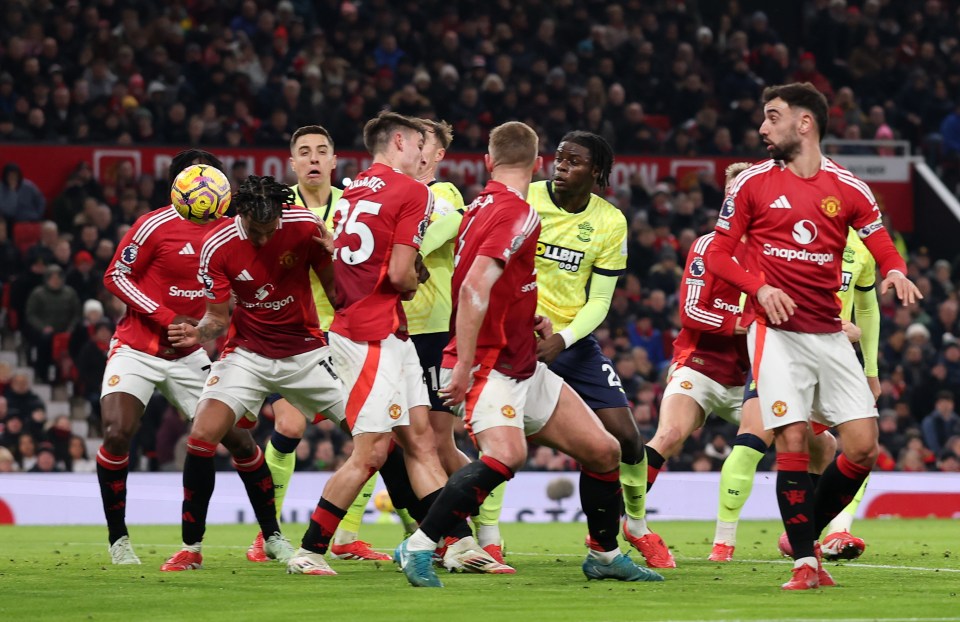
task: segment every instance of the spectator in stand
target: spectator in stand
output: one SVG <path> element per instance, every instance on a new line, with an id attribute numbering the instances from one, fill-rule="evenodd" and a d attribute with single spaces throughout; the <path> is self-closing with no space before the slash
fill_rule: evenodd
<path id="1" fill-rule="evenodd" d="M 923 441 L 926 447 L 935 454 L 939 453 L 950 437 L 960 433 L 960 416 L 954 411 L 954 394 L 948 391 L 941 391 L 937 396 L 934 410 L 923 419 L 922 424 Z"/>
<path id="2" fill-rule="evenodd" d="M 5 473 L 10 473 L 18 471 L 19 467 L 13 454 L 6 446 L 0 446 L 0 474 Z"/>
<path id="3" fill-rule="evenodd" d="M 47 443 L 42 443 L 36 453 L 36 458 L 32 467 L 25 470 L 38 473 L 47 473 L 64 472 L 59 464 L 53 448 Z"/>
<path id="4" fill-rule="evenodd" d="M 65 278 L 66 284 L 76 292 L 80 300 L 85 301 L 98 298 L 103 289 L 102 283 L 103 273 L 95 268 L 93 256 L 85 250 L 81 250 L 73 256 L 73 265 L 69 267 Z"/>
<path id="5" fill-rule="evenodd" d="M 88 457 L 88 453 L 86 443 L 82 437 L 77 435 L 72 435 L 69 444 L 69 458 L 67 465 L 69 471 L 79 473 L 96 473 L 96 462 Z"/>
<path id="6" fill-rule="evenodd" d="M 44 284 L 34 289 L 27 300 L 26 308 L 25 327 L 28 340 L 36 352 L 34 360 L 35 377 L 38 382 L 50 382 L 50 368 L 53 363 L 52 356 L 53 339 L 58 333 L 71 332 L 81 318 L 81 303 L 75 291 L 64 283 L 63 271 L 56 264 L 46 268 Z"/>
<path id="7" fill-rule="evenodd" d="M 99 319 L 94 326 L 91 337 L 80 348 L 75 360 L 78 371 L 77 386 L 78 393 L 89 401 L 91 408 L 91 420 L 100 422 L 100 392 L 110 344 L 113 332 L 113 325 L 109 320 Z M 102 318 L 102 305 L 100 314 Z"/>
<path id="8" fill-rule="evenodd" d="M 9 162 L 4 166 L 0 183 L 0 217 L 6 219 L 8 223 L 25 222 L 35 222 L 43 219 L 45 212 L 46 201 L 36 184 L 29 179 L 25 179 L 19 166 L 13 162 Z"/>
<path id="9" fill-rule="evenodd" d="M 0 288 L 4 284 L 10 282 L 12 278 L 18 275 L 22 269 L 20 253 L 16 245 L 9 237 L 9 225 L 5 219 L 0 218 Z"/>
<path id="10" fill-rule="evenodd" d="M 19 436 L 17 445 L 15 450 L 15 454 L 20 471 L 31 471 L 36 464 L 38 457 L 37 440 L 30 434 L 24 433 Z"/>
<path id="11" fill-rule="evenodd" d="M 7 404 L 7 418 L 16 418 L 25 423 L 31 419 L 34 412 L 45 408 L 43 403 L 39 396 L 32 390 L 30 378 L 27 373 L 20 371 L 13 374 L 4 392 Z"/>

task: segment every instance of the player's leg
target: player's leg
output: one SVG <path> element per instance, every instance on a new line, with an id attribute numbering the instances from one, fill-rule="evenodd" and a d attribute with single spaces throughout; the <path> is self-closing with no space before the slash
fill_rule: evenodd
<path id="1" fill-rule="evenodd" d="M 412 516 L 411 511 L 415 512 L 418 505 L 418 500 L 410 483 L 403 457 L 403 450 L 398 444 L 392 443 L 385 462 L 381 467 L 380 473 L 389 494 L 395 510 L 403 523 L 406 538 L 415 532 L 424 516 Z"/>
<path id="2" fill-rule="evenodd" d="M 568 385 L 561 383 L 558 397 L 555 401 L 547 397 L 557 395 L 554 380 L 560 379 L 546 370 L 536 393 L 532 390 L 526 405 L 533 412 L 536 404 L 557 403 L 542 427 L 530 437 L 531 441 L 555 448 L 569 455 L 581 464 L 580 489 L 581 506 L 587 518 L 588 530 L 588 555 L 581 568 L 589 580 L 610 578 L 627 581 L 659 581 L 663 578 L 656 573 L 636 565 L 620 551 L 617 539 L 620 499 L 620 443 L 604 428 L 599 419 Z"/>
<path id="3" fill-rule="evenodd" d="M 111 558 L 114 564 L 140 564 L 139 560 L 132 547 L 125 521 L 130 442 L 137 430 L 146 404 L 171 363 L 133 350 L 127 347 L 122 347 L 112 351 L 105 369 L 101 390 L 101 412 L 104 440 L 96 455 L 98 481 L 107 524 Z"/>
<path id="4" fill-rule="evenodd" d="M 136 564 L 140 563 L 130 544 L 125 518 L 127 490 L 126 485 L 129 468 L 129 452 L 130 440 L 137 429 L 144 410 L 144 405 L 138 398 L 126 393 L 112 393 L 101 398 L 101 408 L 104 439 L 96 457 L 98 479 L 107 527 L 112 561 L 116 564 Z M 111 376 L 104 375 L 105 380 Z"/>
<path id="5" fill-rule="evenodd" d="M 754 386 L 754 391 L 745 393 L 741 414 L 741 423 L 730 454 L 725 460 L 721 471 L 718 512 L 713 548 L 710 557 L 710 561 L 731 561 L 736 542 L 736 533 L 741 511 L 751 493 L 758 465 L 773 440 L 773 433 L 763 429 L 756 392 Z M 751 382 L 748 378 L 748 387 Z"/>
<path id="6" fill-rule="evenodd" d="M 377 482 L 377 476 L 375 472 L 367 481 L 348 509 L 334 535 L 333 543 L 330 548 L 331 556 L 338 559 L 364 561 L 391 561 L 390 556 L 372 549 L 369 543 L 359 539 L 359 533 L 363 518 Z"/>
<path id="7" fill-rule="evenodd" d="M 858 506 L 862 500 L 869 481 L 869 476 L 863 483 L 851 502 L 834 518 L 824 531 L 827 535 L 823 537 L 822 549 L 823 557 L 829 560 L 846 559 L 857 559 L 864 551 L 866 546 L 864 540 L 851 534 L 852 526 Z"/>
<path id="8" fill-rule="evenodd" d="M 294 453 L 305 432 L 307 422 L 305 416 L 278 393 L 273 393 L 266 398 L 265 403 L 270 404 L 274 413 L 274 430 L 264 452 L 265 460 L 273 479 L 275 512 L 278 522 L 281 518 L 282 508 L 286 493 L 296 462 Z M 248 560 L 254 562 L 266 562 L 270 560 L 264 549 L 264 532 L 258 532 L 254 540 L 248 548 L 246 554 Z"/>

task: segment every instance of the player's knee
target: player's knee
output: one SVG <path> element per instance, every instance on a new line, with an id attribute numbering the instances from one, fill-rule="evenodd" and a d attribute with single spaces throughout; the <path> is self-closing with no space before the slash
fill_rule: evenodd
<path id="1" fill-rule="evenodd" d="M 241 459 L 247 459 L 253 457 L 256 453 L 258 448 L 250 432 L 236 427 L 233 427 L 220 441 L 234 458 Z"/>
<path id="2" fill-rule="evenodd" d="M 679 428 L 669 424 L 660 426 L 650 444 L 655 448 L 665 457 L 671 457 L 676 454 L 679 447 L 684 441 L 683 436 Z"/>
<path id="3" fill-rule="evenodd" d="M 872 468 L 878 458 L 879 450 L 877 443 L 867 443 L 857 444 L 851 447 L 844 446 L 843 453 L 849 461 L 866 468 Z"/>
<path id="4" fill-rule="evenodd" d="M 620 443 L 612 436 L 607 434 L 595 444 L 597 445 L 589 452 L 590 459 L 582 462 L 582 466 L 588 470 L 598 473 L 606 473 L 619 467 L 621 456 Z"/>

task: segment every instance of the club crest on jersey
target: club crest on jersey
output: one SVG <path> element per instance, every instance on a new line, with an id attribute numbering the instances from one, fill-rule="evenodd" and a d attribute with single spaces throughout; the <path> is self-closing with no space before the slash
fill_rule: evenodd
<path id="1" fill-rule="evenodd" d="M 510 405 L 506 405 L 501 408 L 501 412 L 504 417 L 508 419 L 512 419 L 516 417 L 516 412 L 514 408 Z"/>
<path id="2" fill-rule="evenodd" d="M 120 256 L 122 261 L 127 264 L 131 264 L 135 262 L 138 256 L 139 250 L 139 245 L 132 243 L 125 247 L 122 251 Z"/>
<path id="3" fill-rule="evenodd" d="M 402 408 L 397 404 L 395 403 L 390 405 L 388 412 L 389 417 L 393 420 L 397 420 L 401 417 L 402 413 Z"/>
<path id="4" fill-rule="evenodd" d="M 695 277 L 702 277 L 705 273 L 705 265 L 702 257 L 695 257 L 690 266 L 689 270 L 691 275 Z"/>
<path id="5" fill-rule="evenodd" d="M 691 390 L 693 387 L 693 383 L 688 380 L 684 380 L 680 382 L 680 387 L 685 390 Z"/>
<path id="6" fill-rule="evenodd" d="M 577 239 L 583 242 L 591 242 L 591 237 L 590 237 L 595 230 L 589 222 L 583 222 L 578 225 L 579 234 L 577 235 Z"/>
<path id="7" fill-rule="evenodd" d="M 720 211 L 719 216 L 724 219 L 729 219 L 734 215 L 735 211 L 735 204 L 734 200 L 732 196 L 728 196 L 724 201 Z"/>
<path id="8" fill-rule="evenodd" d="M 108 386 L 113 387 L 117 385 L 120 381 L 120 376 L 118 375 L 112 375 L 107 382 Z"/>
<path id="9" fill-rule="evenodd" d="M 778 400 L 773 403 L 771 409 L 773 414 L 777 417 L 781 417 L 787 414 L 788 410 L 787 404 L 784 401 Z"/>
<path id="10" fill-rule="evenodd" d="M 825 198 L 821 202 L 821 208 L 828 217 L 833 218 L 839 214 L 841 210 L 841 204 L 839 199 L 831 195 Z"/>
<path id="11" fill-rule="evenodd" d="M 855 251 L 851 246 L 846 246 L 843 253 L 843 262 L 851 264 L 855 262 Z"/>
<path id="12" fill-rule="evenodd" d="M 286 269 L 290 269 L 295 265 L 298 258 L 296 254 L 288 250 L 283 253 L 279 258 L 279 262 L 282 267 Z"/>

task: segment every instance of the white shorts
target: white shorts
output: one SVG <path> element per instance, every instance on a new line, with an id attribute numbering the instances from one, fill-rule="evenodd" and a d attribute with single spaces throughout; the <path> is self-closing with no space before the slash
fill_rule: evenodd
<path id="1" fill-rule="evenodd" d="M 741 417 L 744 389 L 743 385 L 733 386 L 725 386 L 711 379 L 702 373 L 688 367 L 682 366 L 671 370 L 667 386 L 663 394 L 663 399 L 670 395 L 677 394 L 690 396 L 703 409 L 705 416 L 713 414 L 731 423 L 739 425 Z"/>
<path id="2" fill-rule="evenodd" d="M 330 348 L 326 346 L 297 355 L 278 359 L 269 358 L 239 347 L 223 356 L 214 363 L 199 399 L 215 399 L 226 404 L 232 409 L 237 420 L 249 413 L 258 413 L 265 398 L 270 394 L 279 393 L 303 414 L 309 422 L 316 422 L 322 416 L 338 424 L 344 419 L 342 386 L 330 359 Z"/>
<path id="3" fill-rule="evenodd" d="M 474 368 L 474 379 L 463 403 L 453 407 L 454 414 L 464 419 L 469 432 L 474 435 L 494 427 L 508 426 L 523 430 L 525 436 L 531 436 L 542 429 L 555 411 L 564 382 L 543 363 L 538 362 L 533 376 L 523 380 L 516 380 L 488 367 L 482 375 L 477 373 L 480 368 Z M 440 377 L 442 386 L 449 384 L 452 374 L 452 368 L 442 368 Z"/>
<path id="4" fill-rule="evenodd" d="M 205 351 L 201 349 L 179 359 L 168 360 L 141 352 L 126 345 L 116 347 L 112 344 L 103 377 L 101 389 L 101 397 L 114 393 L 124 393 L 134 396 L 144 405 L 148 403 L 155 390 L 159 390 L 169 402 L 189 419 L 194 419 L 196 409 L 211 363 Z"/>
<path id="5" fill-rule="evenodd" d="M 402 340 L 392 335 L 381 341 L 369 342 L 356 342 L 332 332 L 328 336 L 337 372 L 341 377 L 347 394 L 345 412 L 348 425 L 353 435 L 365 433 L 387 433 L 397 426 L 409 425 L 409 409 L 423 405 L 429 409 L 430 399 L 414 344 L 411 340 Z"/>
<path id="6" fill-rule="evenodd" d="M 854 350 L 844 332 L 817 334 L 784 331 L 755 322 L 749 327 L 748 344 L 764 427 L 768 430 L 797 422 L 814 422 L 831 427 L 853 420 L 878 416 L 874 399 Z"/>

